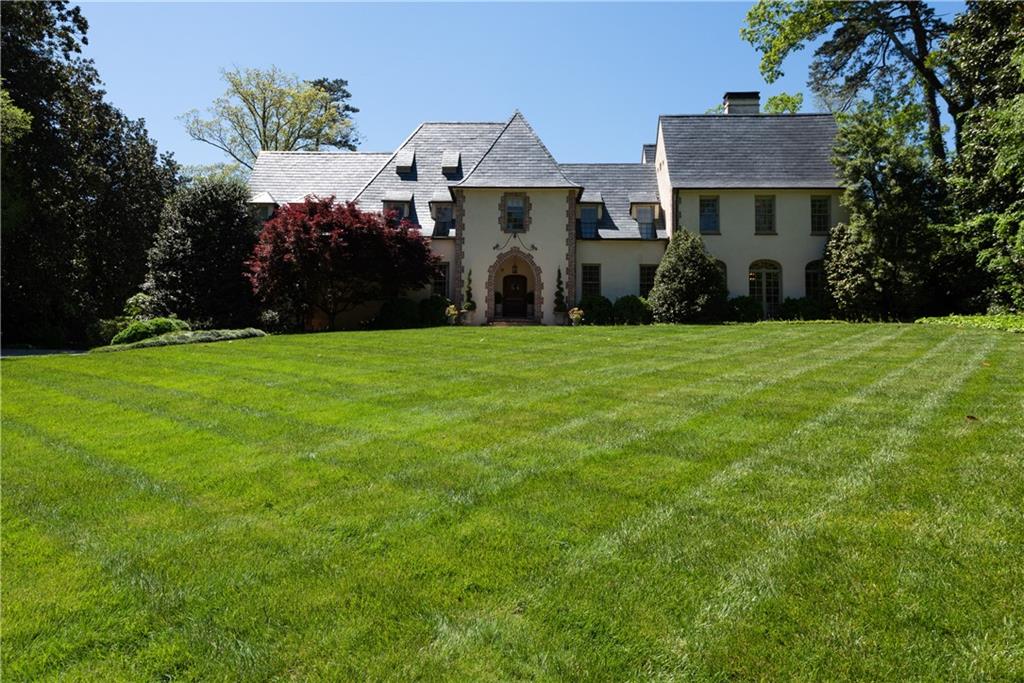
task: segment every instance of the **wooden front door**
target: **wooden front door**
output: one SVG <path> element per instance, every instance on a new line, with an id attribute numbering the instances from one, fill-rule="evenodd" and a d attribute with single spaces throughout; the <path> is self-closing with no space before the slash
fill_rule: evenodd
<path id="1" fill-rule="evenodd" d="M 527 281 L 525 275 L 508 275 L 503 278 L 502 300 L 503 299 L 503 317 L 525 317 L 526 313 L 526 291 Z"/>

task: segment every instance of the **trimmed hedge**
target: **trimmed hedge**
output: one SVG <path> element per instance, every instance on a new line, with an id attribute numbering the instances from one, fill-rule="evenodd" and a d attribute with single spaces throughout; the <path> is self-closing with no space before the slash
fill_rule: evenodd
<path id="1" fill-rule="evenodd" d="M 613 305 L 609 299 L 600 295 L 589 295 L 583 297 L 577 306 L 584 311 L 584 324 L 593 325 L 609 325 L 614 323 L 614 310 Z"/>
<path id="2" fill-rule="evenodd" d="M 780 306 L 779 317 L 784 320 L 820 320 L 828 317 L 828 309 L 821 301 L 807 297 L 795 298 L 787 297 Z"/>
<path id="3" fill-rule="evenodd" d="M 446 297 L 436 294 L 424 299 L 419 302 L 419 321 L 421 326 L 430 327 L 448 325 L 448 319 L 445 311 L 451 303 Z"/>
<path id="4" fill-rule="evenodd" d="M 92 352 L 109 352 L 145 348 L 198 343 L 205 343 L 267 336 L 264 331 L 254 328 L 246 328 L 242 329 L 209 330 L 195 331 L 181 331 L 171 332 L 132 343 L 114 345 L 95 348 Z"/>
<path id="5" fill-rule="evenodd" d="M 763 318 L 763 308 L 761 303 L 753 298 L 748 296 L 739 296 L 728 300 L 727 320 L 738 322 L 757 322 Z"/>
<path id="6" fill-rule="evenodd" d="M 996 315 L 953 315 L 942 317 L 927 317 L 918 319 L 914 322 L 920 324 L 943 325 L 965 328 L 993 329 L 1019 333 L 1024 333 L 1024 314 L 998 314 Z"/>
<path id="7" fill-rule="evenodd" d="M 187 331 L 191 329 L 187 322 L 174 318 L 153 318 L 145 320 L 134 321 L 113 337 L 110 345 L 119 345 L 132 343 L 172 332 Z"/>
<path id="8" fill-rule="evenodd" d="M 650 324 L 653 318 L 651 306 L 647 300 L 641 297 L 634 295 L 628 295 L 618 298 L 613 307 L 614 320 L 616 324 L 631 325 L 643 325 Z"/>
<path id="9" fill-rule="evenodd" d="M 370 326 L 375 329 L 400 329 L 420 327 L 420 308 L 416 302 L 407 298 L 396 298 L 385 301 L 376 317 Z"/>

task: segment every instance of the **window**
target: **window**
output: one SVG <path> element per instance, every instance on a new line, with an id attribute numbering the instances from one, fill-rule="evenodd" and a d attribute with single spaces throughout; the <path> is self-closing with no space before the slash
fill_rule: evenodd
<path id="1" fill-rule="evenodd" d="M 720 232 L 719 217 L 719 199 L 716 195 L 709 197 L 700 197 L 699 204 L 699 222 L 700 232 L 706 234 L 716 234 Z"/>
<path id="2" fill-rule="evenodd" d="M 504 232 L 515 233 L 525 232 L 529 226 L 529 213 L 530 203 L 526 193 L 506 193 L 501 197 L 500 220 L 501 228 Z"/>
<path id="3" fill-rule="evenodd" d="M 722 276 L 723 282 L 728 286 L 727 268 L 726 263 L 720 260 L 716 260 L 715 263 L 716 267 L 718 268 Z"/>
<path id="4" fill-rule="evenodd" d="M 654 285 L 657 265 L 651 265 L 643 264 L 639 266 L 639 295 L 642 297 L 647 297 Z"/>
<path id="5" fill-rule="evenodd" d="M 819 235 L 827 235 L 831 227 L 831 198 L 828 196 L 811 196 L 811 233 Z"/>
<path id="6" fill-rule="evenodd" d="M 805 293 L 806 297 L 817 301 L 821 301 L 825 298 L 826 286 L 824 269 L 822 260 L 817 260 L 808 263 L 805 268 Z"/>
<path id="7" fill-rule="evenodd" d="M 581 297 L 601 295 L 601 266 L 598 264 L 582 264 L 582 278 Z"/>
<path id="8" fill-rule="evenodd" d="M 453 205 L 449 203 L 439 203 L 435 205 L 435 217 L 434 236 L 443 237 L 448 236 L 454 228 L 453 211 Z"/>
<path id="9" fill-rule="evenodd" d="M 776 316 L 781 302 L 781 268 L 777 262 L 765 260 L 760 260 L 752 263 L 749 270 L 749 296 L 761 303 L 764 317 L 771 318 Z"/>
<path id="10" fill-rule="evenodd" d="M 385 213 L 392 211 L 396 212 L 396 220 L 401 220 L 409 217 L 409 203 L 402 201 L 383 201 L 383 209 Z"/>
<path id="11" fill-rule="evenodd" d="M 775 221 L 775 196 L 755 196 L 755 234 L 775 234 L 776 230 Z"/>
<path id="12" fill-rule="evenodd" d="M 438 266 L 434 273 L 432 281 L 432 294 L 439 295 L 449 298 L 450 294 L 449 289 L 449 280 L 450 264 L 447 262 L 441 262 Z"/>
<path id="13" fill-rule="evenodd" d="M 582 205 L 580 211 L 580 236 L 586 239 L 597 238 L 598 208 L 596 205 Z"/>
<path id="14" fill-rule="evenodd" d="M 640 205 L 636 207 L 636 219 L 639 225 L 640 235 L 642 239 L 654 239 L 656 235 L 654 223 L 655 209 L 653 205 Z"/>

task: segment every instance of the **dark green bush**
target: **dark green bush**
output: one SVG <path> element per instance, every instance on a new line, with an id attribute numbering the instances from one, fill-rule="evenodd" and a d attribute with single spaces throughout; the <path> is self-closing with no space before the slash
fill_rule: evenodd
<path id="1" fill-rule="evenodd" d="M 609 325 L 614 323 L 614 310 L 613 305 L 609 299 L 601 295 L 589 295 L 583 297 L 580 301 L 578 306 L 584 311 L 584 324 L 593 325 Z"/>
<path id="2" fill-rule="evenodd" d="M 371 326 L 376 329 L 396 329 L 415 328 L 420 326 L 420 310 L 417 303 L 407 298 L 394 298 L 385 301 Z"/>
<path id="3" fill-rule="evenodd" d="M 154 318 L 146 320 L 134 321 L 110 340 L 112 345 L 132 343 L 171 332 L 187 331 L 191 329 L 187 322 L 174 318 Z"/>
<path id="4" fill-rule="evenodd" d="M 829 317 L 828 311 L 825 305 L 819 300 L 807 297 L 795 298 L 787 297 L 780 306 L 779 317 L 784 320 L 821 320 Z"/>
<path id="5" fill-rule="evenodd" d="M 645 299 L 635 295 L 628 295 L 618 298 L 613 306 L 614 319 L 616 324 L 630 325 L 641 325 L 650 324 L 653 318 L 650 303 Z"/>
<path id="6" fill-rule="evenodd" d="M 190 331 L 171 332 L 132 343 L 107 346 L 93 349 L 94 352 L 105 352 L 197 343 L 204 343 L 267 336 L 262 330 L 252 328 L 238 329 Z"/>
<path id="7" fill-rule="evenodd" d="M 436 294 L 424 299 L 419 302 L 419 314 L 421 326 L 427 327 L 440 326 L 448 324 L 446 309 L 451 303 L 446 297 Z"/>
<path id="8" fill-rule="evenodd" d="M 761 302 L 749 296 L 740 296 L 728 300 L 727 320 L 738 322 L 755 322 L 759 320 L 763 317 L 763 308 Z"/>
<path id="9" fill-rule="evenodd" d="M 700 237 L 688 230 L 681 228 L 674 233 L 664 256 L 657 270 L 654 286 L 649 295 L 654 320 L 663 323 L 704 323 L 722 321 L 726 312 L 727 290 L 723 275 L 713 258 L 708 254 Z"/>

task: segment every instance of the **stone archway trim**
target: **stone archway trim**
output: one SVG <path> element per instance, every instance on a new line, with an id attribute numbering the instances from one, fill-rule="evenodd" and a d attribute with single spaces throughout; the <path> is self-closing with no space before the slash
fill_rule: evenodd
<path id="1" fill-rule="evenodd" d="M 494 295 L 496 288 L 495 280 L 501 266 L 513 258 L 518 257 L 528 264 L 534 275 L 534 318 L 537 322 L 541 322 L 543 318 L 544 291 L 541 268 L 536 263 L 531 253 L 521 249 L 516 245 L 499 255 L 488 269 L 486 284 L 486 321 L 492 322 L 495 317 Z"/>

